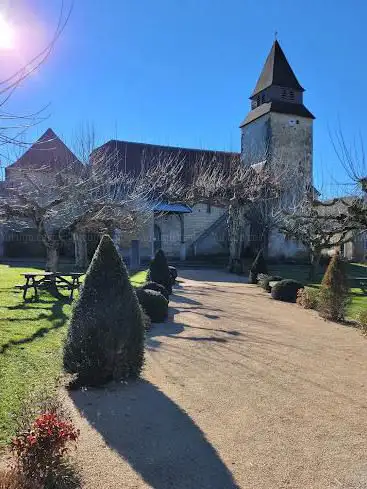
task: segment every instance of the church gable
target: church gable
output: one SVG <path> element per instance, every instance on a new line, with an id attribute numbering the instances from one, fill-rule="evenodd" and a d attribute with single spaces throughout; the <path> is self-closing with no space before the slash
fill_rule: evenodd
<path id="1" fill-rule="evenodd" d="M 54 132 L 53 130 L 49 128 L 16 162 L 6 167 L 6 178 L 8 179 L 10 175 L 18 170 L 30 170 L 57 171 L 66 168 L 70 168 L 77 169 L 82 167 L 82 164 L 75 155 Z"/>

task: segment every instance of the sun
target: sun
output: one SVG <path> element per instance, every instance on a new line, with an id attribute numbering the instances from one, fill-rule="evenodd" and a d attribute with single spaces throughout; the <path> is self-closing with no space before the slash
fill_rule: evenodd
<path id="1" fill-rule="evenodd" d="M 2 14 L 0 12 L 0 50 L 6 50 L 11 49 L 14 47 L 15 43 L 15 32 L 13 28 L 10 23 L 6 20 Z"/>

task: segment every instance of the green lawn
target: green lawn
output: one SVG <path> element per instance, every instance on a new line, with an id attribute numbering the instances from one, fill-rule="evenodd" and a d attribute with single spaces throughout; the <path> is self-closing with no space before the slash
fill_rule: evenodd
<path id="1" fill-rule="evenodd" d="M 66 333 L 66 328 L 71 309 L 67 296 L 69 292 L 65 292 L 65 300 L 55 298 L 46 292 L 41 292 L 39 301 L 35 302 L 31 299 L 32 291 L 28 291 L 29 297 L 25 303 L 22 298 L 22 292 L 14 289 L 15 285 L 23 282 L 22 272 L 38 271 L 29 267 L 23 268 L 0 265 L 0 447 L 8 440 L 12 433 L 15 425 L 15 417 L 24 399 L 30 392 L 44 391 L 54 387 L 61 370 L 61 345 Z M 130 278 L 134 286 L 145 282 L 146 272 L 139 272 Z"/>
<path id="2" fill-rule="evenodd" d="M 273 275 L 278 275 L 284 278 L 295 279 L 310 287 L 319 287 L 326 267 L 320 267 L 320 270 L 316 277 L 316 280 L 312 284 L 308 279 L 308 267 L 304 265 L 277 264 L 269 266 L 269 272 Z M 360 311 L 367 308 L 367 295 L 363 294 L 361 289 L 352 287 L 351 290 L 352 301 L 348 309 L 348 315 L 350 319 L 355 319 Z M 349 263 L 347 266 L 347 273 L 349 277 L 360 277 L 367 276 L 367 264 Z M 355 285 L 352 280 L 351 285 Z"/>
<path id="3" fill-rule="evenodd" d="M 141 271 L 134 274 L 134 275 L 130 277 L 130 280 L 133 286 L 137 286 L 141 285 L 146 282 L 146 279 L 147 271 Z"/>

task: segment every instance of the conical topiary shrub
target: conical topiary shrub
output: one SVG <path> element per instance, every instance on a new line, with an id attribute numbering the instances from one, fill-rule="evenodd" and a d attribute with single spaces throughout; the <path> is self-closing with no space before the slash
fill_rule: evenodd
<path id="1" fill-rule="evenodd" d="M 346 308 L 350 299 L 349 296 L 349 286 L 344 263 L 339 254 L 337 252 L 330 261 L 322 281 L 318 301 L 318 308 L 320 315 L 326 319 L 337 321 L 343 320 L 345 316 Z"/>
<path id="2" fill-rule="evenodd" d="M 258 276 L 260 274 L 267 274 L 268 272 L 267 265 L 265 259 L 263 255 L 263 250 L 261 249 L 258 253 L 251 267 L 249 277 L 249 283 L 253 284 L 257 284 Z"/>
<path id="3" fill-rule="evenodd" d="M 168 265 L 166 257 L 163 250 L 159 249 L 154 258 L 151 262 L 149 272 L 149 280 L 160 284 L 164 286 L 170 295 L 172 293 L 171 276 Z"/>
<path id="4" fill-rule="evenodd" d="M 76 381 L 78 385 L 101 385 L 111 380 L 120 380 L 139 376 L 142 368 L 144 355 L 144 325 L 141 308 L 129 280 L 128 273 L 110 237 L 105 235 L 101 240 L 86 274 L 85 280 L 79 297 L 73 309 L 64 351 L 63 363 L 66 371 L 77 375 Z"/>

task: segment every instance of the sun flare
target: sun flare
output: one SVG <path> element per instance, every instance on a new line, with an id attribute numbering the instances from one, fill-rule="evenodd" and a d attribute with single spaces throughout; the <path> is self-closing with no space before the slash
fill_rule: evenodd
<path id="1" fill-rule="evenodd" d="M 2 14 L 0 12 L 0 50 L 6 50 L 11 49 L 14 47 L 15 43 L 15 32 L 13 28 L 10 23 L 6 20 Z"/>

